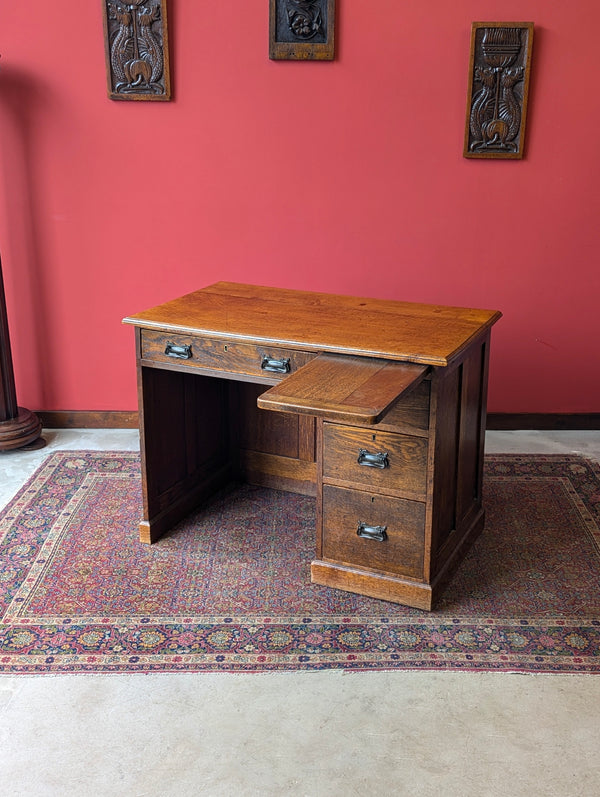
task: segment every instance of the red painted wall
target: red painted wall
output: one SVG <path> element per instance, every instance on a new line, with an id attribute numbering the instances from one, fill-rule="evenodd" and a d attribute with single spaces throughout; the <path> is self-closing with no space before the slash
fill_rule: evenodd
<path id="1" fill-rule="evenodd" d="M 133 330 L 120 324 L 121 317 L 220 279 L 410 300 L 502 309 L 504 316 L 493 333 L 489 409 L 496 412 L 600 412 L 598 220 L 600 111 L 597 52 L 600 6 L 595 0 L 562 3 L 537 0 L 338 1 L 338 58 L 326 63 L 272 62 L 268 59 L 268 0 L 231 3 L 169 2 L 174 101 L 166 103 L 113 102 L 106 97 L 101 2 L 30 1 L 1 4 L 0 19 L 0 236 L 19 402 L 31 409 L 132 410 L 136 405 Z M 479 161 L 462 158 L 471 21 L 475 20 L 534 21 L 536 25 L 525 160 Z"/>

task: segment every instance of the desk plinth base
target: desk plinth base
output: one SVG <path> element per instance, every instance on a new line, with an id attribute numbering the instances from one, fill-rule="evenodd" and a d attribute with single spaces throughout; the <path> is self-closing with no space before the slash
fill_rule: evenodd
<path id="1" fill-rule="evenodd" d="M 433 592 L 430 586 L 401 579 L 357 570 L 343 565 L 335 564 L 315 559 L 311 564 L 311 582 L 320 585 L 343 590 L 378 599 L 410 606 L 416 608 L 427 610 L 431 610 L 433 603 Z"/>

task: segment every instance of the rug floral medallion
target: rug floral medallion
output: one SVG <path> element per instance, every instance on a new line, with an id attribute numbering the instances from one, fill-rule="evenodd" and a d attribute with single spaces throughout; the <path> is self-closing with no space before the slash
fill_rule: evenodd
<path id="1" fill-rule="evenodd" d="M 315 504 L 312 498 L 241 484 L 216 497 L 151 547 L 137 541 L 141 504 L 139 457 L 133 452 L 54 452 L 0 514 L 0 673 L 261 672 L 279 670 L 377 670 L 410 669 L 574 673 L 600 673 L 600 465 L 575 456 L 494 455 L 486 457 L 484 501 L 487 524 L 432 613 L 310 584 L 310 562 L 313 556 Z"/>

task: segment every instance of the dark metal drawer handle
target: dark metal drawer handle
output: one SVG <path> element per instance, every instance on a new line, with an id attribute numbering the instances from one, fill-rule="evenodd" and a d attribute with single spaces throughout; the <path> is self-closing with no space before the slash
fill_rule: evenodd
<path id="1" fill-rule="evenodd" d="M 263 356 L 261 364 L 261 368 L 266 371 L 278 373 L 288 373 L 291 371 L 290 358 L 285 358 L 281 359 L 271 358 L 267 356 Z"/>
<path id="2" fill-rule="evenodd" d="M 180 359 L 188 359 L 192 358 L 192 350 L 191 345 L 178 345 L 168 342 L 165 349 L 165 355 L 175 358 Z"/>
<path id="3" fill-rule="evenodd" d="M 357 535 L 363 538 L 382 542 L 387 539 L 387 526 L 370 526 L 361 521 L 358 524 Z"/>
<path id="4" fill-rule="evenodd" d="M 389 466 L 389 457 L 387 452 L 372 453 L 360 448 L 357 461 L 361 465 L 383 469 Z"/>

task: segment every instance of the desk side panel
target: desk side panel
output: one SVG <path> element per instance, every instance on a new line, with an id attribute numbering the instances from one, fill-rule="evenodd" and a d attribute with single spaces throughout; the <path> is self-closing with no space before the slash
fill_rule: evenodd
<path id="1" fill-rule="evenodd" d="M 483 528 L 484 514 L 482 503 L 482 487 L 489 345 L 489 332 L 468 350 L 456 367 L 449 369 L 437 369 L 432 382 L 432 431 L 433 473 L 431 529 L 431 560 L 430 565 L 431 583 L 439 587 L 463 556 L 467 547 Z"/>
<path id="2" fill-rule="evenodd" d="M 144 514 L 140 527 L 140 539 L 144 542 L 153 542 L 187 514 L 202 500 L 227 483 L 231 477 L 230 445 L 227 423 L 227 383 L 223 380 L 160 369 L 138 366 L 142 478 Z"/>

